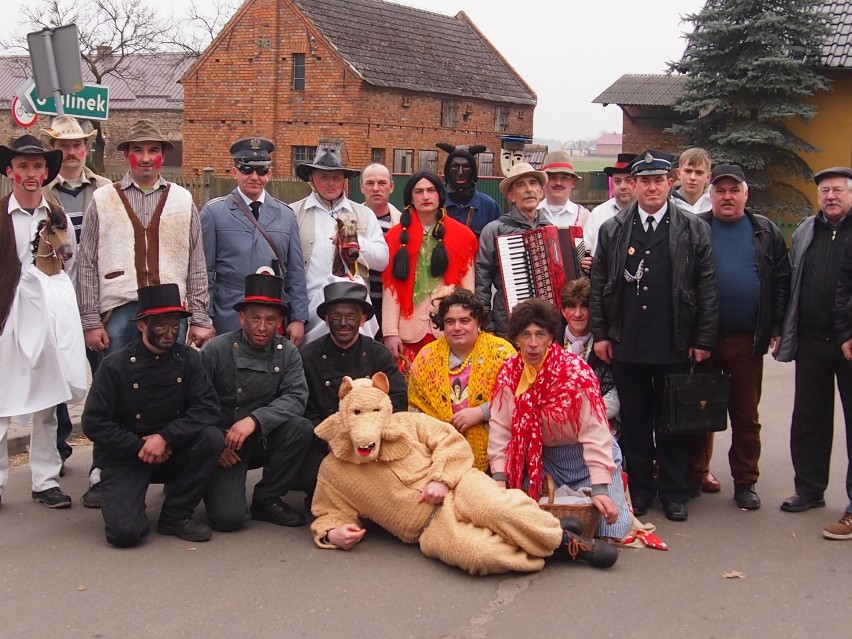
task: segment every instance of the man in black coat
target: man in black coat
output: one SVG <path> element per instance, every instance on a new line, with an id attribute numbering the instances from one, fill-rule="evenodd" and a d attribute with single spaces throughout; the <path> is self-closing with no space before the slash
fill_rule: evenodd
<path id="1" fill-rule="evenodd" d="M 100 495 L 107 542 L 118 547 L 134 547 L 148 535 L 149 525 L 145 510 L 145 497 L 149 484 L 170 482 L 173 486 L 165 498 L 157 526 L 158 533 L 196 542 L 209 540 L 212 534 L 209 526 L 194 521 L 192 517 L 224 447 L 224 435 L 216 426 L 219 414 L 219 406 L 214 389 L 203 370 L 198 352 L 176 343 L 181 318 L 191 315 L 182 307 L 177 284 L 147 286 L 138 290 L 139 306 L 135 320 L 141 333 L 141 339 L 110 355 L 100 364 L 93 380 L 82 417 L 83 432 L 94 442 L 94 454 L 101 469 Z"/>
<path id="2" fill-rule="evenodd" d="M 708 224 L 681 209 L 669 196 L 673 181 L 670 175 L 672 155 L 650 150 L 638 156 L 630 169 L 636 180 L 637 201 L 602 225 L 591 276 L 590 312 L 595 353 L 605 362 L 611 364 L 622 409 L 622 434 L 620 442 L 625 455 L 634 512 L 642 517 L 658 493 L 668 519 L 683 522 L 688 516 L 686 504 L 689 494 L 687 479 L 687 438 L 661 432 L 661 413 L 665 375 L 689 370 L 689 360 L 701 361 L 708 358 L 715 345 L 718 321 L 717 292 Z M 654 480 L 654 462 L 659 464 L 659 484 Z"/>

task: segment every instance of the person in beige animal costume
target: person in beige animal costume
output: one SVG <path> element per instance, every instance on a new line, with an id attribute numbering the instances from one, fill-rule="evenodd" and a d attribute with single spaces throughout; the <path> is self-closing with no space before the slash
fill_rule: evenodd
<path id="1" fill-rule="evenodd" d="M 375 522 L 406 543 L 418 543 L 423 554 L 478 575 L 540 571 L 551 555 L 583 560 L 597 567 L 610 567 L 617 559 L 617 550 L 607 543 L 580 538 L 574 531 L 579 532 L 580 521 L 572 518 L 557 520 L 521 490 L 500 488 L 487 474 L 473 468 L 473 457 L 469 444 L 452 426 L 421 413 L 394 413 L 387 392 L 390 385 L 382 372 L 369 379 L 344 378 L 340 388 L 340 411 L 320 423 L 314 431 L 329 444 L 331 451 L 321 465 L 312 508 L 316 518 L 311 527 L 315 543 L 321 548 L 349 550 L 363 539 L 362 518 Z"/>

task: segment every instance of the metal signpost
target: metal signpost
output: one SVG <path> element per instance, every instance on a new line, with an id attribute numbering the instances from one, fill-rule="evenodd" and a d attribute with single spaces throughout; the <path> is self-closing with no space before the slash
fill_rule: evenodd
<path id="1" fill-rule="evenodd" d="M 77 27 L 73 24 L 26 34 L 38 98 L 45 99 L 52 97 L 56 106 L 56 115 L 65 115 L 61 95 L 75 93 L 83 89 L 80 49 Z"/>

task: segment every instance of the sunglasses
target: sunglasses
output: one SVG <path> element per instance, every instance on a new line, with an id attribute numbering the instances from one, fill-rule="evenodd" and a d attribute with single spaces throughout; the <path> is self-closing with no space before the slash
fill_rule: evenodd
<path id="1" fill-rule="evenodd" d="M 246 175 L 250 175 L 254 172 L 256 172 L 258 176 L 263 176 L 267 175 L 270 171 L 270 166 L 264 166 L 256 167 L 243 164 L 236 164 L 236 169 L 242 174 Z"/>

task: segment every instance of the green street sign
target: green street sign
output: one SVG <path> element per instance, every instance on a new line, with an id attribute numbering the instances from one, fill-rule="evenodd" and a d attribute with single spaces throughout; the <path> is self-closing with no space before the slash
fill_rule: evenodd
<path id="1" fill-rule="evenodd" d="M 76 93 L 62 95 L 62 103 L 65 114 L 83 119 L 96 120 L 107 120 L 109 109 L 109 89 L 106 85 L 85 84 L 82 90 Z M 43 115 L 57 115 L 56 105 L 53 96 L 43 100 L 39 97 L 34 83 L 25 93 L 25 97 L 31 104 L 35 113 Z"/>

